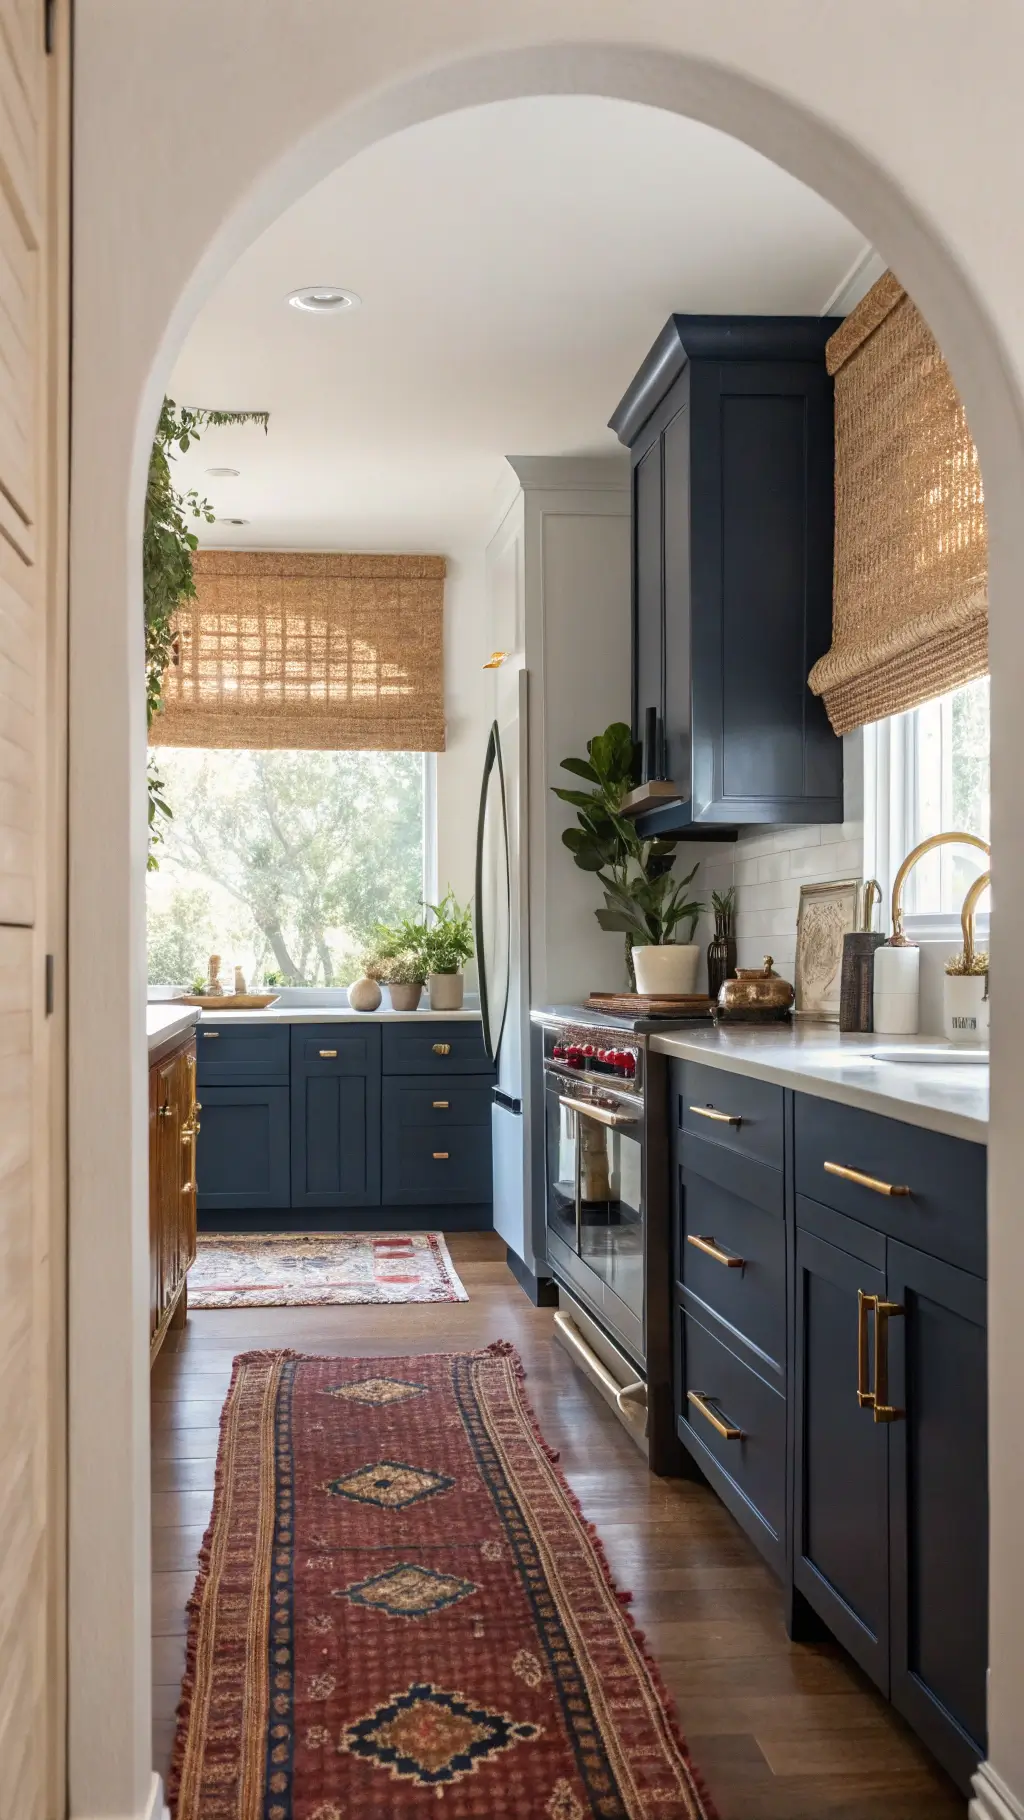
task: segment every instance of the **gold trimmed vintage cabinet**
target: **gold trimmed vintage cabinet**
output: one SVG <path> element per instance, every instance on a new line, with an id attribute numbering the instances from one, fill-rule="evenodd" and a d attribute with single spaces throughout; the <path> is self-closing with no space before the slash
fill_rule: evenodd
<path id="1" fill-rule="evenodd" d="M 157 1356 L 169 1329 L 184 1326 L 187 1312 L 187 1273 L 196 1256 L 196 1151 L 199 1107 L 196 1096 L 196 1043 L 193 1029 L 176 1036 L 151 1052 L 149 1074 L 150 1335 L 151 1361 Z"/>

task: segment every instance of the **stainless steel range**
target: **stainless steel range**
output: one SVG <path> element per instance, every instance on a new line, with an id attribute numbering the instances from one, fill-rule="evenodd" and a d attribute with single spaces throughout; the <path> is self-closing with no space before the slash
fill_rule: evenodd
<path id="1" fill-rule="evenodd" d="M 650 1032 L 674 1027 L 670 1021 L 614 1018 L 579 1007 L 554 1007 L 532 1012 L 533 1021 L 542 1027 L 547 1261 L 559 1291 L 558 1336 L 622 1420 L 658 1472 L 673 1470 L 678 1460 L 672 1405 L 667 1069 L 664 1060 L 647 1047 Z"/>

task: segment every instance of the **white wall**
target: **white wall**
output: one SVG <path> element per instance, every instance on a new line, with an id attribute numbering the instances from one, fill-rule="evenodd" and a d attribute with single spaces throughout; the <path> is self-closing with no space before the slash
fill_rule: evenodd
<path id="1" fill-rule="evenodd" d="M 1019 501 L 1024 491 L 1024 232 L 1018 193 L 1024 158 L 1024 13 L 1016 0 L 934 0 L 924 15 L 914 0 L 864 0 L 855 9 L 806 0 L 727 0 L 713 8 L 670 0 L 525 0 L 484 8 L 474 0 L 383 0 L 340 7 L 335 0 L 181 0 L 163 8 L 126 0 L 79 0 L 76 9 L 73 473 L 72 502 L 70 853 L 70 1769 L 72 1813 L 84 1818 L 138 1816 L 149 1799 L 146 1193 L 143 898 L 145 837 L 139 545 L 145 458 L 165 377 L 197 307 L 236 255 L 286 204 L 361 146 L 420 117 L 509 94 L 590 91 L 667 106 L 733 132 L 817 188 L 863 230 L 912 291 L 939 339 L 966 404 L 984 468 L 991 551 L 994 846 L 1001 913 L 994 940 L 993 1095 L 990 1159 L 990 1310 L 992 1585 L 990 1752 L 995 1775 L 1024 1803 L 1024 1562 L 1018 1541 L 1024 1498 L 1024 1325 L 1018 1317 L 1024 1246 L 1018 1187 L 1024 1172 L 1024 1054 L 1018 1040 L 1024 1017 L 1024 834 L 1017 807 L 1024 756 L 1024 632 Z"/>

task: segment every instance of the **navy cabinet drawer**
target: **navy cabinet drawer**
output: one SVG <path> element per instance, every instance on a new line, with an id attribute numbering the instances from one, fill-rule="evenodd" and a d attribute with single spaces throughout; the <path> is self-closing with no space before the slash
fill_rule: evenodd
<path id="1" fill-rule="evenodd" d="M 383 1144 L 381 1202 L 429 1205 L 447 1202 L 485 1203 L 491 1200 L 491 1134 L 490 1127 L 464 1126 L 445 1134 L 432 1127 L 406 1127 L 397 1143 Z"/>
<path id="2" fill-rule="evenodd" d="M 769 1360 L 781 1376 L 784 1372 L 786 1327 L 785 1225 L 781 1207 L 766 1209 L 685 1168 L 680 1172 L 676 1245 L 677 1281 L 691 1297 L 697 1298 Z"/>
<path id="3" fill-rule="evenodd" d="M 205 1086 L 202 1091 L 202 1106 L 196 1164 L 199 1210 L 204 1213 L 224 1210 L 286 1209 L 290 1203 L 289 1156 L 289 1095 L 287 1085 Z"/>
<path id="4" fill-rule="evenodd" d="M 404 1023 L 383 1027 L 383 1073 L 390 1074 L 493 1073 L 493 1066 L 486 1054 L 479 1021 L 441 1022 L 423 1020 L 422 1024 Z"/>
<path id="5" fill-rule="evenodd" d="M 385 1141 L 397 1141 L 399 1134 L 407 1127 L 433 1128 L 441 1131 L 458 1127 L 491 1127 L 492 1086 L 476 1077 L 441 1077 L 431 1082 L 420 1076 L 404 1077 L 392 1076 L 384 1082 L 383 1096 Z"/>
<path id="6" fill-rule="evenodd" d="M 781 1171 L 783 1159 L 783 1089 L 768 1082 L 686 1061 L 673 1070 L 677 1129 L 710 1142 Z"/>
<path id="7" fill-rule="evenodd" d="M 380 1070 L 380 1025 L 369 1025 L 354 1029 L 343 1023 L 320 1025 L 299 1024 L 291 1026 L 291 1055 L 293 1068 L 309 1074 L 368 1074 Z"/>
<path id="8" fill-rule="evenodd" d="M 797 1192 L 933 1256 L 980 1275 L 986 1269 L 986 1154 L 985 1147 L 815 1097 L 797 1094 L 795 1104 L 795 1176 Z M 860 1173 L 877 1183 L 910 1189 L 908 1194 L 890 1195 L 834 1171 L 836 1167 Z"/>
<path id="9" fill-rule="evenodd" d="M 680 1436 L 702 1465 L 734 1514 L 769 1559 L 781 1566 L 785 1529 L 786 1403 L 782 1395 L 731 1351 L 711 1330 L 687 1311 L 681 1314 L 680 1398 L 678 1424 Z M 731 1439 L 720 1433 L 714 1422 L 740 1433 Z M 691 1400 L 690 1392 L 699 1397 L 702 1407 Z M 715 1470 L 709 1470 L 708 1455 Z"/>
<path id="10" fill-rule="evenodd" d="M 233 1023 L 227 1018 L 211 1024 L 201 1021 L 196 1031 L 198 1085 L 259 1083 L 287 1085 L 289 1077 L 289 1026 L 279 1023 Z"/>

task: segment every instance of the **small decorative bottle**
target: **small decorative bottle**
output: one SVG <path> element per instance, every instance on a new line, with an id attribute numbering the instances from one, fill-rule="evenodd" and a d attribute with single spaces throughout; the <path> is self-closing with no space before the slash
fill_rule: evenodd
<path id="1" fill-rule="evenodd" d="M 218 953 L 209 956 L 208 967 L 208 976 L 206 990 L 206 996 L 223 996 L 224 990 L 220 977 L 221 957 Z"/>
<path id="2" fill-rule="evenodd" d="M 707 950 L 708 986 L 709 995 L 716 1000 L 722 985 L 736 975 L 737 947 L 734 932 L 734 919 L 736 896 L 735 886 L 731 886 L 723 893 L 712 892 L 712 904 L 715 921 L 715 932 Z"/>

